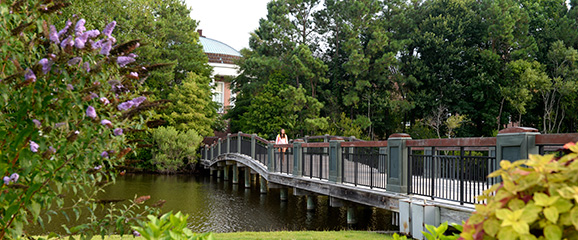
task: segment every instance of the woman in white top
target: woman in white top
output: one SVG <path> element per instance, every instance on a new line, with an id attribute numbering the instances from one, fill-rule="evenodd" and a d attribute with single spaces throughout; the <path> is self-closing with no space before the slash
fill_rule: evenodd
<path id="1" fill-rule="evenodd" d="M 279 134 L 277 135 L 275 143 L 278 144 L 288 144 L 288 138 L 286 134 L 284 129 L 281 129 Z M 286 148 L 281 148 L 280 150 L 283 152 L 287 151 L 286 150 Z"/>

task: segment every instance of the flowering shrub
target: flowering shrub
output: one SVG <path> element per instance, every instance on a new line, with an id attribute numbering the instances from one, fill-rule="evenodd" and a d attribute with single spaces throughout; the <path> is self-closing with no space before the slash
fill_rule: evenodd
<path id="1" fill-rule="evenodd" d="M 0 174 L 4 175 L 0 193 L 0 239 L 21 237 L 25 232 L 25 226 L 36 221 L 42 225 L 49 218 L 43 210 L 54 209 L 59 210 L 72 209 L 78 216 L 82 210 L 90 212 L 92 223 L 67 229 L 69 234 L 103 234 L 113 231 L 123 234 L 125 224 L 134 223 L 140 215 L 155 213 L 153 209 L 147 208 L 142 212 L 126 211 L 136 216 L 124 216 L 124 221 L 118 221 L 116 217 L 95 220 L 94 210 L 100 201 L 94 198 L 104 184 L 114 181 L 114 169 L 133 148 L 126 143 L 123 133 L 140 124 L 131 118 L 141 111 L 155 105 L 146 101 L 146 97 L 138 95 L 136 82 L 147 73 L 145 68 L 138 68 L 132 65 L 136 56 L 130 52 L 139 46 L 139 41 L 117 43 L 112 34 L 117 23 L 111 22 L 102 29 L 86 30 L 84 19 L 72 19 L 66 22 L 64 28 L 58 29 L 46 20 L 50 14 L 68 5 L 66 1 L 59 0 L 47 1 L 0 1 L 0 60 L 0 146 Z M 71 207 L 64 203 L 65 198 L 73 201 Z"/>

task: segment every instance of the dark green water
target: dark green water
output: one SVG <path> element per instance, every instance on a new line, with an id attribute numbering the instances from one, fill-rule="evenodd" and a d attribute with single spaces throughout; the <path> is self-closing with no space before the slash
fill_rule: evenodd
<path id="1" fill-rule="evenodd" d="M 293 195 L 290 189 L 288 201 L 281 201 L 279 190 L 273 189 L 267 194 L 260 194 L 258 185 L 253 183 L 251 188 L 245 188 L 242 181 L 238 184 L 207 176 L 177 175 L 158 175 L 128 174 L 124 176 L 119 176 L 115 185 L 108 187 L 101 198 L 106 199 L 132 199 L 136 196 L 150 195 L 151 199 L 145 202 L 150 205 L 161 199 L 167 201 L 162 208 L 163 212 L 172 211 L 180 211 L 189 215 L 190 228 L 195 232 L 208 232 L 264 231 L 285 230 L 339 230 L 346 229 L 371 230 L 391 230 L 396 228 L 391 226 L 391 213 L 382 209 L 366 207 L 357 207 L 358 224 L 349 227 L 346 222 L 346 207 L 336 208 L 329 207 L 328 197 L 320 196 L 316 197 L 316 210 L 307 212 L 306 205 L 306 197 Z M 63 220 L 56 219 L 47 227 L 57 232 Z M 42 231 L 37 229 L 32 232 Z"/>

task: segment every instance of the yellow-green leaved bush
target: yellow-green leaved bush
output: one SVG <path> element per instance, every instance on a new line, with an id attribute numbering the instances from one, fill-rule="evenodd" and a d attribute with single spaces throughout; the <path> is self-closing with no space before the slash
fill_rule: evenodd
<path id="1" fill-rule="evenodd" d="M 474 240 L 485 239 L 578 239 L 578 160 L 578 146 L 572 142 L 564 146 L 561 156 L 551 155 L 531 155 L 530 159 L 513 162 L 504 160 L 500 162 L 500 169 L 492 173 L 487 177 L 501 177 L 502 182 L 494 185 L 480 196 L 478 200 L 484 200 L 487 204 L 478 204 L 474 213 L 465 224 L 460 239 Z"/>

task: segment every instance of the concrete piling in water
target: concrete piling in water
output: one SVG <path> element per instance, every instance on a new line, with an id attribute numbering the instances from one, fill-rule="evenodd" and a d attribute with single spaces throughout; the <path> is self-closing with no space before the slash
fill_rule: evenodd
<path id="1" fill-rule="evenodd" d="M 229 166 L 225 166 L 224 168 L 223 177 L 225 181 L 228 181 L 229 179 Z"/>
<path id="2" fill-rule="evenodd" d="M 267 184 L 265 178 L 261 176 L 260 179 L 260 193 L 262 194 L 266 194 L 267 192 Z"/>
<path id="3" fill-rule="evenodd" d="M 287 201 L 288 199 L 288 188 L 281 188 L 280 191 L 280 197 L 281 201 Z"/>
<path id="4" fill-rule="evenodd" d="M 220 173 L 223 171 L 218 169 L 216 170 L 217 174 L 217 178 L 219 178 L 220 179 L 222 174 Z"/>
<path id="5" fill-rule="evenodd" d="M 249 167 L 245 167 L 244 178 L 244 184 L 245 188 L 250 188 L 251 186 L 251 182 L 250 180 L 251 176 L 250 169 Z"/>
<path id="6" fill-rule="evenodd" d="M 347 224 L 350 225 L 355 224 L 357 223 L 356 208 L 355 206 L 347 206 Z"/>
<path id="7" fill-rule="evenodd" d="M 306 195 L 307 210 L 310 211 L 311 211 L 315 210 L 316 204 L 315 205 L 315 200 L 313 195 Z"/>
<path id="8" fill-rule="evenodd" d="M 232 170 L 233 174 L 232 179 L 233 177 L 232 182 L 234 184 L 238 184 L 239 180 L 239 169 L 237 165 L 232 165 Z"/>

